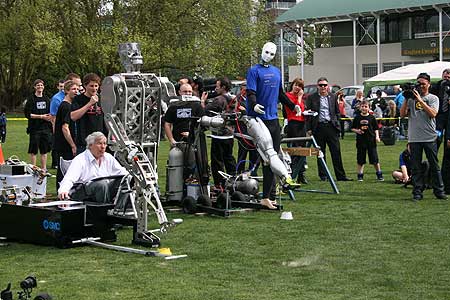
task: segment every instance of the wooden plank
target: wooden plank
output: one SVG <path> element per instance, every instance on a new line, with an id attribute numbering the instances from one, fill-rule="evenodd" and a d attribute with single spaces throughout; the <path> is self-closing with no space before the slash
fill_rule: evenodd
<path id="1" fill-rule="evenodd" d="M 314 148 L 296 147 L 290 147 L 288 148 L 282 148 L 284 152 L 285 152 L 292 156 L 318 156 L 319 154 L 319 150 L 318 148 Z"/>

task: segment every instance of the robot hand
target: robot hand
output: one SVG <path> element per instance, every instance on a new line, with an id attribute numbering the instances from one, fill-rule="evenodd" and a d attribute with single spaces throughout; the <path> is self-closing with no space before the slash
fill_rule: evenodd
<path id="1" fill-rule="evenodd" d="M 265 114 L 264 108 L 265 107 L 259 104 L 256 104 L 254 107 L 254 111 L 259 114 L 263 114 L 261 115 Z"/>
<path id="2" fill-rule="evenodd" d="M 296 116 L 301 116 L 302 114 L 301 109 L 299 105 L 295 105 L 294 111 L 296 112 Z"/>

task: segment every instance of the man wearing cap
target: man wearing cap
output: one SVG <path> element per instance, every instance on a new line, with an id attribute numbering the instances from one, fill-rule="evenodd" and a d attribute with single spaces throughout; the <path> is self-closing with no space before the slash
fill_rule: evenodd
<path id="1" fill-rule="evenodd" d="M 430 166 L 430 170 L 434 195 L 438 199 L 447 199 L 444 189 L 443 182 L 437 156 L 437 147 L 436 140 L 437 136 L 436 129 L 436 122 L 435 118 L 439 108 L 439 100 L 437 96 L 429 93 L 430 83 L 430 76 L 426 73 L 420 73 L 417 78 L 417 84 L 418 88 L 413 90 L 411 96 L 405 95 L 405 99 L 400 110 L 400 117 L 408 117 L 408 139 L 410 147 L 411 157 L 411 166 L 413 190 L 413 200 L 418 201 L 423 199 L 424 182 L 424 176 L 421 171 L 421 166 L 422 154 L 424 151 Z"/>

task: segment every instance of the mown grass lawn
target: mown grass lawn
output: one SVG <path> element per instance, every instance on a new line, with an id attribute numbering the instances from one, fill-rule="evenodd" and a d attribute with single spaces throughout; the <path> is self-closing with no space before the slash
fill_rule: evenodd
<path id="1" fill-rule="evenodd" d="M 14 243 L 0 249 L 0 288 L 12 281 L 14 290 L 19 290 L 18 282 L 30 274 L 35 274 L 39 281 L 37 291 L 47 291 L 59 299 L 282 299 L 450 299 L 450 230 L 449 202 L 434 199 L 431 191 L 425 191 L 425 200 L 417 204 L 411 201 L 411 190 L 392 183 L 390 172 L 398 167 L 398 156 L 405 146 L 405 142 L 401 141 L 392 146 L 379 145 L 379 154 L 386 181 L 377 183 L 373 167 L 366 167 L 365 182 L 337 182 L 341 194 L 296 193 L 297 201 L 283 201 L 284 209 L 292 212 L 295 220 L 289 221 L 280 220 L 280 213 L 263 211 L 232 215 L 229 219 L 206 216 L 202 217 L 169 212 L 169 218 L 183 217 L 184 223 L 162 237 L 162 246 L 171 248 L 173 254 L 188 254 L 187 258 L 172 261 L 121 253 L 89 246 L 61 250 L 56 248 Z M 10 121 L 7 142 L 3 148 L 5 156 L 18 155 L 21 159 L 28 160 L 26 153 L 28 142 L 25 132 L 25 122 Z M 341 143 L 344 163 L 348 176 L 356 179 L 356 152 L 353 134 L 348 134 Z M 309 157 L 307 177 L 311 184 L 304 187 L 332 191 L 329 183 L 320 182 L 317 177 L 315 159 Z M 166 142 L 162 142 L 159 160 L 160 183 L 164 189 L 166 163 L 168 148 Z M 119 230 L 119 245 L 131 246 L 131 229 Z M 48 184 L 48 192 L 54 193 L 54 179 Z"/>

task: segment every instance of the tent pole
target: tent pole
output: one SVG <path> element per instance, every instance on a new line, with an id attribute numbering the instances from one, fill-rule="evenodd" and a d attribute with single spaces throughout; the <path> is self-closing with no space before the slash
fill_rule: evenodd
<path id="1" fill-rule="evenodd" d="M 304 81 L 304 30 L 303 23 L 300 28 L 301 47 L 301 77 Z"/>
<path id="2" fill-rule="evenodd" d="M 356 52 L 357 48 L 356 41 L 356 19 L 353 19 L 353 84 L 356 85 L 357 85 L 357 61 Z"/>
<path id="3" fill-rule="evenodd" d="M 284 60 L 283 37 L 283 29 L 280 29 L 280 46 L 281 64 L 281 78 L 283 89 L 284 87 Z"/>
<path id="4" fill-rule="evenodd" d="M 383 73 L 382 72 L 381 64 L 380 49 L 380 31 L 381 33 L 380 26 L 380 15 L 378 15 L 376 16 L 377 20 L 377 43 L 376 47 L 377 51 L 377 74 Z"/>

